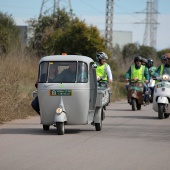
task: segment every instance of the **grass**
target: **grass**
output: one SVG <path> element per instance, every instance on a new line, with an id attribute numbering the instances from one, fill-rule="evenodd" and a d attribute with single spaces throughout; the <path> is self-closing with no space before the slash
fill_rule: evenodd
<path id="1" fill-rule="evenodd" d="M 38 62 L 32 61 L 32 59 L 26 57 L 21 55 L 16 57 L 8 55 L 5 59 L 0 59 L 0 77 L 1 81 L 0 86 L 0 95 L 1 93 L 0 102 L 0 123 L 14 119 L 23 118 L 25 118 L 31 115 L 35 114 L 30 105 L 31 97 L 32 99 L 31 93 L 34 89 L 34 84 L 36 79 L 37 73 L 37 66 Z"/>

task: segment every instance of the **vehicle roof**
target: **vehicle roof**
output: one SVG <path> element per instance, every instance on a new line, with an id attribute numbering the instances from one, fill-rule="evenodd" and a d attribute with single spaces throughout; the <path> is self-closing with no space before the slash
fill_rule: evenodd
<path id="1" fill-rule="evenodd" d="M 90 63 L 95 61 L 91 58 L 86 56 L 76 55 L 52 55 L 50 56 L 46 56 L 40 59 L 39 63 L 46 61 L 83 61 L 87 63 Z"/>

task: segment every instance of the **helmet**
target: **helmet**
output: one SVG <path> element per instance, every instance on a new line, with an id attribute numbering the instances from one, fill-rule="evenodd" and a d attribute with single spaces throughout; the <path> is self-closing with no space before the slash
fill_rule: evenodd
<path id="1" fill-rule="evenodd" d="M 166 53 L 165 55 L 167 60 L 166 61 L 165 65 L 168 65 L 169 67 L 170 63 L 170 53 Z"/>
<path id="2" fill-rule="evenodd" d="M 98 62 L 102 59 L 108 59 L 108 56 L 103 52 L 99 52 L 98 54 L 97 52 L 96 59 Z"/>
<path id="3" fill-rule="evenodd" d="M 137 61 L 142 61 L 142 57 L 140 56 L 136 56 L 134 59 L 134 63 Z"/>
<path id="4" fill-rule="evenodd" d="M 149 59 L 147 60 L 148 66 L 148 67 L 152 67 L 153 65 L 153 59 Z"/>
<path id="5" fill-rule="evenodd" d="M 142 58 L 142 62 L 146 64 L 148 63 L 148 60 L 146 58 Z"/>
<path id="6" fill-rule="evenodd" d="M 166 60 L 167 58 L 167 56 L 166 55 L 162 55 L 161 58 L 161 60 Z"/>

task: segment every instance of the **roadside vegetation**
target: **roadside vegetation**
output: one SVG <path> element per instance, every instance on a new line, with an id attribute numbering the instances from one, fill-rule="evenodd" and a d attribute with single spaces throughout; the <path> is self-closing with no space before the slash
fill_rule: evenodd
<path id="1" fill-rule="evenodd" d="M 153 58 L 157 66 L 158 66 L 160 62 L 159 57 L 163 54 L 170 51 L 170 49 L 166 49 L 159 51 L 147 46 L 141 46 L 136 43 L 132 43 L 125 45 L 122 50 L 117 44 L 112 50 L 108 50 L 105 46 L 105 42 L 104 38 L 100 36 L 98 29 L 92 25 L 88 27 L 85 22 L 76 17 L 72 18 L 63 10 L 59 10 L 53 15 L 45 15 L 38 19 L 39 20 L 32 19 L 28 21 L 30 30 L 32 36 L 29 40 L 29 45 L 23 46 L 20 40 L 20 33 L 15 24 L 11 16 L 0 12 L 0 77 L 1 81 L 0 86 L 0 123 L 14 119 L 23 118 L 36 114 L 30 106 L 32 99 L 32 93 L 35 89 L 34 84 L 37 78 L 38 64 L 39 59 L 43 56 L 49 55 L 60 54 L 64 52 L 70 54 L 78 54 L 88 56 L 95 60 L 95 56 L 97 52 L 102 51 L 106 52 L 108 54 L 109 58 L 108 62 L 113 72 L 114 82 L 111 86 L 112 93 L 111 100 L 112 102 L 126 97 L 124 77 L 126 71 L 133 62 L 134 56 L 138 54 L 146 58 Z"/>

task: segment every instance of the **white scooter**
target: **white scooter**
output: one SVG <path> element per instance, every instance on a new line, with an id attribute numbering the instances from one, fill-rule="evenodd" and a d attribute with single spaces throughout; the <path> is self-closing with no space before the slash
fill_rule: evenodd
<path id="1" fill-rule="evenodd" d="M 166 74 L 163 75 L 163 76 L 155 78 L 159 81 L 155 86 L 154 92 L 153 105 L 153 110 L 157 112 L 158 112 L 158 117 L 159 119 L 168 118 L 170 114 L 170 76 Z"/>

